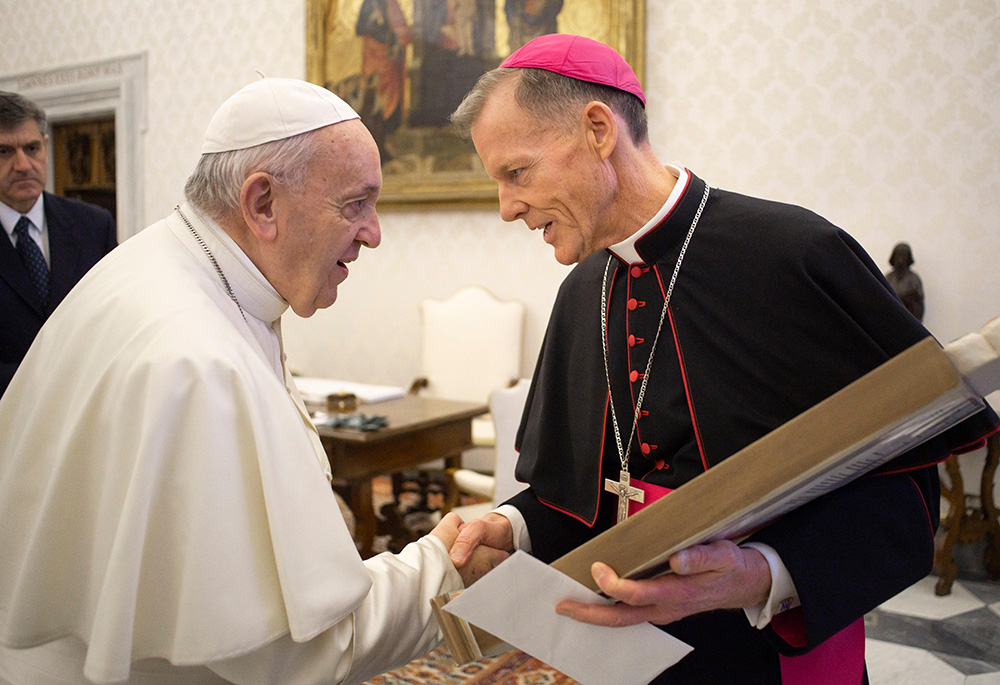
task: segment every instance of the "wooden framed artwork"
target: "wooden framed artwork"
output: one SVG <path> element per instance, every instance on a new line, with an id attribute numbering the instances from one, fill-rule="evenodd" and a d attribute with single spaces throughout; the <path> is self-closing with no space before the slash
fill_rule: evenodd
<path id="1" fill-rule="evenodd" d="M 454 134 L 447 119 L 481 74 L 499 65 L 510 52 L 537 35 L 556 32 L 583 34 L 612 46 L 626 58 L 642 81 L 644 74 L 645 0 L 307 0 L 307 79 L 334 91 L 354 107 L 375 138 L 382 157 L 383 185 L 379 208 L 454 205 L 487 205 L 496 203 L 496 185 L 485 172 L 471 142 Z"/>

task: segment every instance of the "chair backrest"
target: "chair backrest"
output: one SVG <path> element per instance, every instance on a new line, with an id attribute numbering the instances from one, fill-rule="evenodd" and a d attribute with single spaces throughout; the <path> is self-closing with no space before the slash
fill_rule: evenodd
<path id="1" fill-rule="evenodd" d="M 459 400 L 487 402 L 493 390 L 506 387 L 520 376 L 524 318 L 524 304 L 517 301 L 502 302 L 481 286 L 466 286 L 446 300 L 426 299 L 421 304 L 422 326 L 422 375 L 428 382 L 421 395 Z"/>
<path id="2" fill-rule="evenodd" d="M 491 414 L 496 428 L 496 449 L 495 482 L 493 500 L 494 504 L 499 504 L 523 489 L 527 486 L 515 480 L 514 473 L 518 454 L 514 446 L 516 433 L 519 427 L 531 380 L 522 377 L 514 387 L 496 390 L 491 394 L 490 401 Z"/>

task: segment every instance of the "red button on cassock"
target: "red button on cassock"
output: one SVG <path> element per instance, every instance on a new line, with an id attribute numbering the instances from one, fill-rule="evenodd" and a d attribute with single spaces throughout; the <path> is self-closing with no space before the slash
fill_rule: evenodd
<path id="1" fill-rule="evenodd" d="M 632 298 L 628 300 L 627 304 L 627 308 L 630 310 L 634 310 L 637 308 L 638 304 L 636 299 Z"/>
<path id="2" fill-rule="evenodd" d="M 642 443 L 640 447 L 642 452 L 645 455 L 647 455 L 651 452 L 649 444 L 645 443 Z"/>
<path id="3" fill-rule="evenodd" d="M 631 266 L 630 273 L 633 278 L 637 278 L 641 276 L 643 270 L 638 266 Z"/>
<path id="4" fill-rule="evenodd" d="M 629 347 L 634 347 L 636 343 L 636 337 L 633 335 L 629 335 L 628 338 L 628 343 Z"/>
<path id="5" fill-rule="evenodd" d="M 635 382 L 639 379 L 639 375 L 638 371 L 634 370 L 630 372 L 630 380 L 631 382 Z"/>

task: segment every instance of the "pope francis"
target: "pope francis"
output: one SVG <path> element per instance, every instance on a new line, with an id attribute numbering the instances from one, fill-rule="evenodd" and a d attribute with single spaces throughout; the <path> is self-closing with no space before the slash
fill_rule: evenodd
<path id="1" fill-rule="evenodd" d="M 375 207 L 382 179 L 376 143 L 350 107 L 325 89 L 298 80 L 266 78 L 241 89 L 221 106 L 209 124 L 198 166 L 185 187 L 187 202 L 110 253 L 67 297 L 39 334 L 0 405 L 0 683 L 326 683 L 359 682 L 428 651 L 440 639 L 428 599 L 459 588 L 496 564 L 503 553 L 487 551 L 476 572 L 456 571 L 447 556 L 461 520 L 450 514 L 432 533 L 401 551 L 361 561 L 340 513 L 325 453 L 284 364 L 280 320 L 287 308 L 304 317 L 332 304 L 362 246 L 375 248 L 381 239 Z"/>

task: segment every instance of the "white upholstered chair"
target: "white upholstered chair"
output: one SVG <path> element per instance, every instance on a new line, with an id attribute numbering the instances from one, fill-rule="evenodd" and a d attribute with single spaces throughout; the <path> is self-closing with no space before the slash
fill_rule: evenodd
<path id="1" fill-rule="evenodd" d="M 461 288 L 446 300 L 426 299 L 421 303 L 422 337 L 421 375 L 413 383 L 411 391 L 430 397 L 487 403 L 493 390 L 510 386 L 520 377 L 524 318 L 524 304 L 517 301 L 501 301 L 480 285 Z M 492 446 L 495 440 L 492 420 L 487 414 L 473 421 L 473 442 L 478 446 Z"/>
<path id="2" fill-rule="evenodd" d="M 493 391 L 490 398 L 490 412 L 495 427 L 496 443 L 496 458 L 493 476 L 466 469 L 459 469 L 452 474 L 459 492 L 490 498 L 489 502 L 452 508 L 466 521 L 483 515 L 527 486 L 515 480 L 514 473 L 518 454 L 515 448 L 515 438 L 521 419 L 531 380 L 523 378 L 514 386 Z"/>

